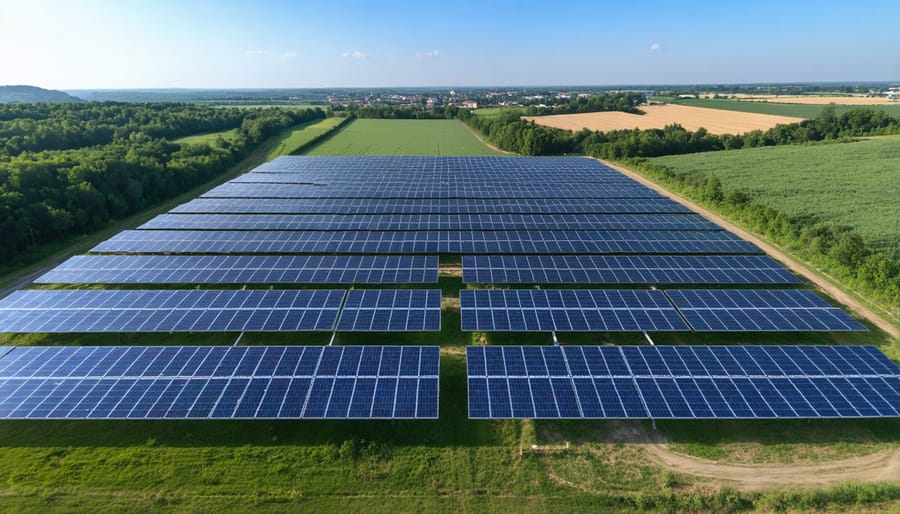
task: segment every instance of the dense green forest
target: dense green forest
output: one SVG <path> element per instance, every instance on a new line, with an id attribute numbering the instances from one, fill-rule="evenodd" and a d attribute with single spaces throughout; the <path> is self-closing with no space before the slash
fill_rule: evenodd
<path id="1" fill-rule="evenodd" d="M 86 103 L 82 104 L 21 104 L 0 106 L 0 267 L 16 266 L 23 250 L 71 235 L 95 230 L 106 222 L 134 213 L 201 183 L 227 170 L 265 139 L 290 126 L 326 116 L 322 109 L 290 110 L 280 109 L 248 110 L 220 109 L 182 104 L 139 104 Z M 168 140 L 194 133 L 238 128 L 236 137 L 201 145 L 179 145 Z"/>

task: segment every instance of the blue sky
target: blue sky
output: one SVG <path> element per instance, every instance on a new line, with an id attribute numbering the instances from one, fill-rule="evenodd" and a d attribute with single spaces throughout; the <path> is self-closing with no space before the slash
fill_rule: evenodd
<path id="1" fill-rule="evenodd" d="M 821 81 L 900 81 L 900 0 L 751 2 L 705 1 L 625 2 L 581 1 L 557 2 L 505 1 L 407 2 L 321 1 L 311 2 L 264 0 L 251 2 L 168 0 L 76 1 L 0 0 L 0 84 L 31 84 L 49 88 L 219 88 L 661 84 Z"/>

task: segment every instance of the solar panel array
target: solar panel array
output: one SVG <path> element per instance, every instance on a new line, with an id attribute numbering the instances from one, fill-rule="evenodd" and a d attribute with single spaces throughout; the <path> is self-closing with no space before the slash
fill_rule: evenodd
<path id="1" fill-rule="evenodd" d="M 107 332 L 270 332 L 357 330 L 364 311 L 369 309 L 368 302 L 358 306 L 357 297 L 370 298 L 364 291 L 324 290 L 25 290 L 16 292 L 0 301 L 0 333 Z M 386 308 L 380 300 L 372 309 L 381 316 L 385 308 L 392 323 L 378 330 L 407 331 L 440 330 L 440 290 L 377 290 L 378 295 L 395 300 Z M 346 295 L 348 307 L 341 311 Z M 403 318 L 406 323 L 392 322 Z"/>
<path id="2" fill-rule="evenodd" d="M 551 198 L 529 199 L 326 199 L 269 199 L 264 202 L 254 199 L 234 198 L 224 199 L 197 198 L 175 208 L 170 213 L 189 214 L 409 214 L 621 214 L 627 213 L 642 214 L 691 213 L 688 208 L 669 199 L 660 197 L 647 199 L 555 199 Z"/>
<path id="3" fill-rule="evenodd" d="M 341 347 L 285 346 L 251 347 L 194 346 L 172 347 L 6 347 L 0 360 L 0 419 L 372 419 L 433 419 L 438 417 L 439 348 L 435 346 L 391 346 Z"/>
<path id="4" fill-rule="evenodd" d="M 94 247 L 91 252 L 114 253 L 384 253 L 400 254 L 523 253 L 628 253 L 749 254 L 760 253 L 756 247 L 728 232 L 720 231 L 557 231 L 544 230 L 496 231 L 237 231 L 126 230 Z"/>
<path id="5" fill-rule="evenodd" d="M 468 346 L 467 353 L 469 400 L 469 417 L 475 419 L 506 418 L 676 418 L 681 419 L 714 418 L 842 418 L 900 416 L 900 369 L 875 347 L 847 346 L 621 346 L 516 346 L 496 347 Z"/>
<path id="6" fill-rule="evenodd" d="M 463 331 L 685 331 L 690 329 L 660 291 L 646 290 L 540 290 L 523 289 L 519 290 L 460 290 L 461 323 Z"/>
<path id="7" fill-rule="evenodd" d="M 550 255 L 542 256 L 517 255 L 495 256 L 462 256 L 463 283 L 524 284 L 562 283 L 589 284 L 800 284 L 800 280 L 768 256 L 726 255 L 685 256 L 673 255 L 651 256 L 644 255 L 626 256 L 613 256 L 591 255 L 567 256 Z"/>
<path id="8" fill-rule="evenodd" d="M 691 326 L 694 331 L 831 331 L 866 330 L 864 326 L 841 310 L 832 306 L 810 291 L 804 290 L 666 290 L 667 294 Z"/>
<path id="9" fill-rule="evenodd" d="M 215 255 L 207 256 L 185 255 L 90 255 L 73 257 L 34 281 L 41 284 L 63 283 L 142 284 L 328 284 L 436 283 L 438 278 L 438 256 L 368 256 L 364 255 L 324 256 L 267 256 Z"/>
<path id="10" fill-rule="evenodd" d="M 340 331 L 440 331 L 441 290 L 351 290 L 348 295 L 338 327 Z"/>
<path id="11" fill-rule="evenodd" d="M 336 215 L 271 214 L 166 214 L 155 217 L 138 229 L 169 230 L 305 230 L 328 231 L 351 230 L 395 231 L 404 230 L 722 230 L 718 226 L 698 215 L 692 214 L 462 214 L 455 215 L 443 214 Z"/>

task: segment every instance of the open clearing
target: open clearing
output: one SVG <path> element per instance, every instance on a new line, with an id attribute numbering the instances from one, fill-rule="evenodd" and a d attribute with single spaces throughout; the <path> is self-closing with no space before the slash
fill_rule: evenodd
<path id="1" fill-rule="evenodd" d="M 173 142 L 179 144 L 198 144 L 202 145 L 215 143 L 214 142 L 219 138 L 227 139 L 237 134 L 238 129 L 229 129 L 229 130 L 199 134 L 188 136 L 174 140 Z"/>
<path id="2" fill-rule="evenodd" d="M 778 146 L 653 158 L 650 162 L 670 167 L 679 172 L 701 172 L 719 177 L 725 190 L 737 189 L 749 194 L 756 200 L 777 209 L 792 218 L 832 222 L 853 227 L 874 248 L 900 258 L 900 184 L 900 138 L 882 138 L 843 144 L 827 144 L 808 146 Z"/>
<path id="3" fill-rule="evenodd" d="M 799 118 L 752 113 L 742 113 L 673 104 L 644 106 L 640 107 L 646 114 L 640 115 L 621 112 L 604 112 L 523 117 L 527 120 L 532 120 L 539 124 L 572 131 L 578 131 L 586 128 L 593 131 L 601 131 L 660 128 L 677 123 L 689 130 L 696 130 L 702 127 L 714 134 L 739 134 L 754 130 L 766 130 L 778 124 L 787 124 L 803 121 Z"/>
<path id="4" fill-rule="evenodd" d="M 305 155 L 502 155 L 478 140 L 459 120 L 408 120 L 358 119 L 341 129 L 333 136 L 308 151 Z"/>
<path id="5" fill-rule="evenodd" d="M 267 157 L 269 161 L 280 155 L 289 155 L 302 145 L 307 143 L 327 132 L 344 121 L 344 118 L 338 118 L 332 117 L 307 123 L 287 130 L 277 136 L 278 140 L 274 147 Z"/>

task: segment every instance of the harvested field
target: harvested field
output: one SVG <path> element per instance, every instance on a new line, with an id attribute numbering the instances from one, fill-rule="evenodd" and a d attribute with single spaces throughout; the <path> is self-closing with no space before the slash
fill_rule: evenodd
<path id="1" fill-rule="evenodd" d="M 621 112 L 605 112 L 526 117 L 523 119 L 532 120 L 539 124 L 567 130 L 578 131 L 584 128 L 601 131 L 632 129 L 637 128 L 641 129 L 660 128 L 676 123 L 691 131 L 703 127 L 713 134 L 739 134 L 754 130 L 766 130 L 778 124 L 796 123 L 803 120 L 800 118 L 732 111 L 669 104 L 645 106 L 640 107 L 646 114 L 638 115 Z"/>
<path id="2" fill-rule="evenodd" d="M 830 104 L 841 105 L 866 106 L 875 105 L 900 105 L 900 100 L 892 100 L 885 97 L 873 97 L 846 95 L 836 96 L 806 95 L 758 95 L 736 94 L 727 96 L 731 96 L 742 101 L 755 101 L 777 103 L 799 104 L 810 105 L 826 105 Z M 712 98 L 712 95 L 704 95 L 704 98 Z"/>

